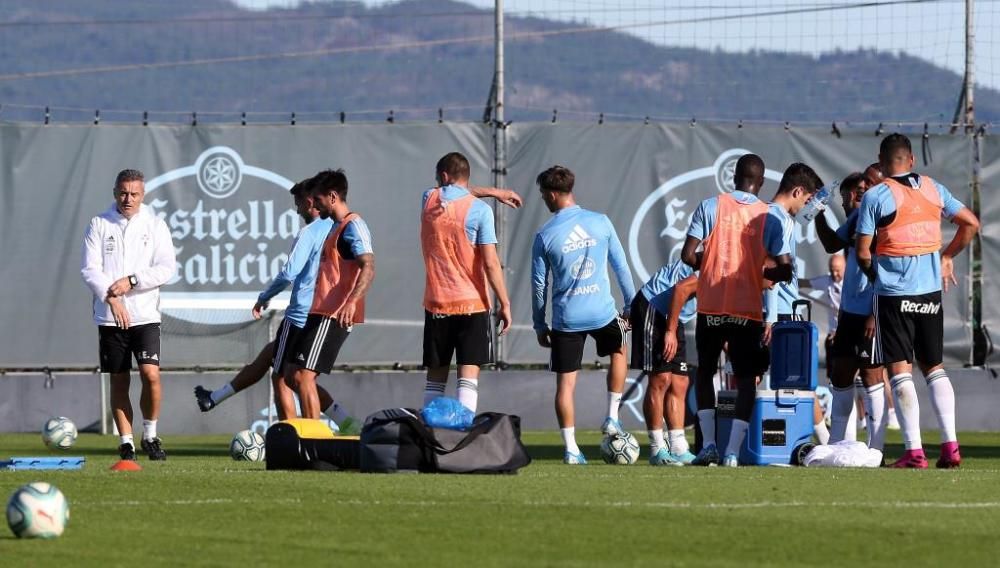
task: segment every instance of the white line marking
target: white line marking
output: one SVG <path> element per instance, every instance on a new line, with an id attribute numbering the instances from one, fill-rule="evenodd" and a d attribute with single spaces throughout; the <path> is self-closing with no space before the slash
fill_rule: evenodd
<path id="1" fill-rule="evenodd" d="M 923 509 L 991 509 L 1000 508 L 1000 502 L 910 502 L 896 501 L 874 502 L 820 502 L 798 501 L 777 502 L 773 501 L 729 503 L 622 501 L 470 501 L 466 500 L 444 501 L 424 500 L 414 501 L 339 499 L 330 501 L 322 500 L 317 501 L 324 505 L 409 507 L 417 506 L 430 507 L 476 506 L 483 505 L 512 507 L 606 508 L 699 509 L 757 509 L 780 508 L 830 508 Z M 295 504 L 303 502 L 298 498 L 268 499 L 241 499 L 219 498 L 211 499 L 148 501 L 133 500 L 115 501 L 74 502 L 72 506 L 117 507 L 179 506 L 205 506 L 236 503 L 256 505 L 269 504 Z"/>

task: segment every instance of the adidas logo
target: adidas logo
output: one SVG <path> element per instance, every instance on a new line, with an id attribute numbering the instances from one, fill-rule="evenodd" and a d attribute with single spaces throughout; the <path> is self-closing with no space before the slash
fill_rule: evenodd
<path id="1" fill-rule="evenodd" d="M 563 254 L 586 248 L 596 246 L 597 241 L 590 236 L 581 226 L 576 224 L 564 242 L 562 249 Z"/>

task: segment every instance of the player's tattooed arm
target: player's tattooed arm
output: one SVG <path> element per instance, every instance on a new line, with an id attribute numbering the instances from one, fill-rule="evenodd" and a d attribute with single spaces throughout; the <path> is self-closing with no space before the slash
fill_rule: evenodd
<path id="1" fill-rule="evenodd" d="M 354 322 L 354 317 L 356 310 L 357 304 L 365 295 L 370 287 L 375 275 L 375 259 L 374 254 L 370 253 L 359 255 L 355 258 L 360 267 L 360 272 L 353 288 L 346 301 L 333 315 L 341 327 L 350 327 Z"/>
<path id="2" fill-rule="evenodd" d="M 478 198 L 491 197 L 512 208 L 516 209 L 521 207 L 523 203 L 522 198 L 513 190 L 488 187 L 470 186 L 468 187 L 469 193 Z"/>
<path id="3" fill-rule="evenodd" d="M 957 280 L 954 275 L 953 258 L 964 250 L 972 240 L 980 228 L 979 219 L 967 208 L 963 208 L 952 218 L 952 222 L 958 226 L 958 230 L 950 243 L 941 253 L 941 269 L 943 290 L 947 292 L 952 284 L 957 284 Z"/>

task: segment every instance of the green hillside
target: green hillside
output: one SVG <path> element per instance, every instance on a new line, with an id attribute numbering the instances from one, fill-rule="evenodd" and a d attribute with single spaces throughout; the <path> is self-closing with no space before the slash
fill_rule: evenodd
<path id="1" fill-rule="evenodd" d="M 302 120 L 335 120 L 345 110 L 350 120 L 384 120 L 388 109 L 395 109 L 400 120 L 437 118 L 436 108 L 447 107 L 446 119 L 474 119 L 481 116 L 492 78 L 492 13 L 448 0 L 412 0 L 371 9 L 357 2 L 309 3 L 294 9 L 247 11 L 222 0 L 123 1 L 119 0 L 3 0 L 0 21 L 0 100 L 3 120 L 40 119 L 40 111 L 19 106 L 54 106 L 53 120 L 85 120 L 101 107 L 103 120 L 138 120 L 138 113 L 116 114 L 108 109 L 150 110 L 152 120 L 181 120 L 191 111 L 199 111 L 202 120 L 237 120 L 241 111 L 251 112 L 251 120 L 286 120 L 294 110 Z M 960 76 L 912 57 L 862 51 L 832 53 L 821 57 L 765 52 L 742 54 L 657 46 L 622 33 L 596 32 L 517 39 L 507 43 L 508 116 L 515 120 L 547 119 L 557 107 L 562 119 L 594 118 L 574 112 L 681 118 L 810 121 L 950 121 L 961 82 Z M 212 59 L 244 59 L 197 65 L 139 68 L 109 72 L 23 78 L 19 74 L 101 67 Z M 508 33 L 560 30 L 580 25 L 511 17 L 507 22 Z M 1000 94 L 984 89 L 977 93 L 977 114 L 984 121 L 1000 117 Z M 356 47 L 404 43 L 415 48 L 359 51 Z M 477 37 L 482 40 L 429 46 L 425 43 Z M 324 54 L 272 58 L 279 53 L 297 54 L 324 49 Z M 917 78 L 934 89 L 903 88 Z"/>

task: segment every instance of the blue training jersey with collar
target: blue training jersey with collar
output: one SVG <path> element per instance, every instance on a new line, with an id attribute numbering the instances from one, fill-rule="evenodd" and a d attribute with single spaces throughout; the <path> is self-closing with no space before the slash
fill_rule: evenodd
<path id="1" fill-rule="evenodd" d="M 643 286 L 640 291 L 652 307 L 664 317 L 668 314 L 670 305 L 677 283 L 697 273 L 692 268 L 680 260 L 676 260 L 661 267 Z M 692 296 L 683 306 L 679 315 L 679 322 L 684 323 L 690 322 L 696 315 L 697 309 L 696 297 Z"/>
<path id="2" fill-rule="evenodd" d="M 877 278 L 874 287 L 874 294 L 887 296 L 918 295 L 941 291 L 940 251 L 921 255 L 896 257 L 880 256 L 874 257 Z M 874 235 L 879 226 L 883 226 L 894 218 L 896 207 L 895 200 L 888 186 L 884 182 L 870 189 L 864 194 L 860 207 L 857 228 L 857 235 Z M 941 213 L 943 217 L 950 220 L 965 206 L 954 197 L 944 185 L 934 180 L 935 185 L 941 197 L 943 206 Z M 919 186 L 919 176 L 915 174 L 905 174 L 894 178 L 908 188 Z"/>
<path id="3" fill-rule="evenodd" d="M 841 293 L 841 310 L 847 313 L 859 315 L 871 315 L 873 311 L 873 304 L 874 288 L 867 276 L 861 269 L 858 263 L 855 245 L 856 228 L 858 220 L 859 211 L 855 210 L 849 214 L 846 220 L 836 231 L 837 237 L 843 242 L 847 244 L 845 248 L 846 264 Z"/>
<path id="4" fill-rule="evenodd" d="M 465 223 L 465 231 L 472 245 L 484 245 L 497 244 L 493 212 L 492 208 L 480 199 L 476 199 L 468 211 Z M 441 200 L 445 204 L 470 194 L 466 188 L 452 184 L 441 188 Z M 422 196 L 421 205 L 425 207 L 429 194 L 436 188 L 432 188 L 425 191 Z"/>
<path id="5" fill-rule="evenodd" d="M 332 219 L 317 218 L 301 230 L 296 238 L 286 262 L 279 273 L 273 278 L 269 286 L 258 297 L 259 302 L 265 303 L 284 290 L 289 284 L 293 283 L 290 301 L 285 313 L 285 318 L 298 327 L 304 327 L 312 302 L 322 246 L 334 223 Z"/>
<path id="6" fill-rule="evenodd" d="M 611 291 L 607 268 L 609 261 L 623 295 L 624 306 L 628 307 L 636 293 L 624 251 L 611 222 L 607 216 L 575 206 L 558 210 L 541 228 L 536 235 L 532 248 L 533 322 L 535 330 L 546 330 L 546 304 L 551 273 L 552 329 L 563 331 L 586 331 L 600 328 L 614 319 L 618 313 Z"/>

